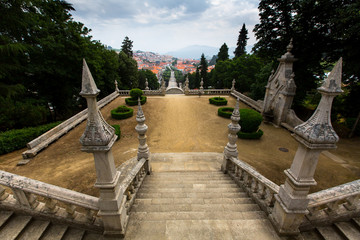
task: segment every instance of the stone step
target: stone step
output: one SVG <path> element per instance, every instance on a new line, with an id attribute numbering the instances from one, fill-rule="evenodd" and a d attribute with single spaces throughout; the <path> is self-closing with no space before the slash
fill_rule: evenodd
<path id="1" fill-rule="evenodd" d="M 317 227 L 316 229 L 318 233 L 322 236 L 322 239 L 329 240 L 343 240 L 342 236 L 338 233 L 336 229 L 335 229 L 331 226 L 326 226 L 324 227 Z"/>
<path id="2" fill-rule="evenodd" d="M 197 198 L 152 198 L 146 199 L 142 198 L 140 199 L 136 199 L 134 204 L 155 205 L 160 204 L 164 205 L 173 204 L 250 204 L 255 202 L 252 199 L 248 198 L 215 198 L 211 199 Z"/>
<path id="3" fill-rule="evenodd" d="M 343 236 L 346 239 L 352 240 L 356 240 L 360 239 L 360 233 L 356 227 L 350 222 L 339 222 L 334 224 L 335 226 Z"/>
<path id="4" fill-rule="evenodd" d="M 170 212 L 131 212 L 130 219 L 138 221 L 150 221 L 173 220 L 234 220 L 257 219 L 262 219 L 266 218 L 266 214 L 262 211 L 237 212 L 206 212 L 202 211 L 196 212 L 182 212 L 172 211 Z"/>
<path id="5" fill-rule="evenodd" d="M 199 187 L 189 188 L 141 188 L 138 192 L 145 193 L 231 193 L 244 192 L 239 188 L 228 188 L 224 187 L 220 188 L 205 188 L 202 186 L 197 186 Z"/>
<path id="6" fill-rule="evenodd" d="M 257 211 L 261 210 L 257 204 L 166 204 L 160 205 L 162 204 L 153 205 L 137 204 L 133 204 L 131 211 L 136 212 L 170 212 L 174 211 L 187 212 L 206 212 L 204 211 L 213 212 L 238 212 Z"/>
<path id="7" fill-rule="evenodd" d="M 148 192 L 144 193 L 140 190 L 137 195 L 137 198 L 141 199 L 142 198 L 148 199 L 151 198 L 201 198 L 206 199 L 227 198 L 248 198 L 248 195 L 244 192 L 238 191 L 240 192 L 227 193 L 229 192 L 222 193 L 214 192 L 208 193 L 210 192 L 200 193 L 188 193 L 180 192 L 182 193 L 177 192 L 167 193 L 158 193 Z"/>
<path id="8" fill-rule="evenodd" d="M 62 238 L 62 240 L 82 240 L 83 236 L 84 236 L 85 230 L 73 228 L 69 228 L 66 232 Z"/>
<path id="9" fill-rule="evenodd" d="M 38 240 L 43 235 L 50 223 L 49 221 L 39 220 L 32 219 L 32 220 L 26 227 L 18 239 L 21 240 Z"/>
<path id="10" fill-rule="evenodd" d="M 6 222 L 2 227 L 1 230 L 0 235 L 0 239 L 10 239 L 8 240 L 16 239 L 17 237 L 23 230 L 31 220 L 31 217 L 29 216 L 22 216 L 13 214 Z"/>
<path id="11" fill-rule="evenodd" d="M 44 234 L 41 240 L 61 240 L 68 228 L 69 227 L 65 225 L 55 224 L 51 224 L 47 229 Z"/>
<path id="12" fill-rule="evenodd" d="M 0 228 L 4 225 L 13 214 L 13 213 L 14 212 L 10 211 L 1 210 L 0 213 Z"/>
<path id="13" fill-rule="evenodd" d="M 125 239 L 148 239 L 146 240 L 159 239 L 242 239 L 280 240 L 273 228 L 268 220 L 259 219 L 235 220 L 173 220 L 151 221 L 144 221 L 138 224 L 136 223 L 131 223 L 131 221 L 137 221 L 130 218 L 130 222 L 128 226 L 127 233 Z"/>
<path id="14" fill-rule="evenodd" d="M 185 183 L 181 182 L 176 183 L 176 182 L 171 183 L 165 182 L 167 183 L 156 183 L 158 182 L 147 183 L 147 182 L 142 185 L 142 188 L 149 188 L 154 189 L 161 188 L 196 188 L 200 187 L 207 188 L 238 188 L 238 185 L 233 182 L 234 183 L 197 183 L 199 182 L 193 183 Z"/>

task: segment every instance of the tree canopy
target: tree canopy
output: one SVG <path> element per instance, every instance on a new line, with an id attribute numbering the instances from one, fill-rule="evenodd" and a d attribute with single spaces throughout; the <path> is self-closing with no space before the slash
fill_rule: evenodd
<path id="1" fill-rule="evenodd" d="M 246 53 L 246 47 L 248 38 L 249 39 L 247 35 L 248 33 L 247 29 L 246 28 L 245 23 L 244 23 L 239 33 L 238 41 L 237 42 L 237 46 L 234 52 L 235 56 L 235 58 L 240 56 Z"/>
<path id="2" fill-rule="evenodd" d="M 133 53 L 132 49 L 133 45 L 133 41 L 132 41 L 127 37 L 129 36 L 126 36 L 123 41 L 122 44 L 121 48 L 121 52 L 125 53 L 128 57 L 133 57 Z"/>
<path id="3" fill-rule="evenodd" d="M 219 61 L 224 61 L 228 59 L 229 59 L 229 55 L 228 52 L 229 48 L 227 47 L 226 43 L 224 43 L 219 50 L 218 57 L 216 61 L 218 62 Z"/>

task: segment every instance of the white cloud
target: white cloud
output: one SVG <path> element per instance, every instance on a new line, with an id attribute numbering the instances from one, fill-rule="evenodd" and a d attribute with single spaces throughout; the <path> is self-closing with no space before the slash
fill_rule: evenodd
<path id="1" fill-rule="evenodd" d="M 134 49 L 146 50 L 163 53 L 196 44 L 220 47 L 225 41 L 229 47 L 236 45 L 239 32 L 243 23 L 245 23 L 249 33 L 249 38 L 248 45 L 253 45 L 255 40 L 252 30 L 255 24 L 258 23 L 258 1 L 254 0 L 245 1 L 233 0 L 150 0 L 145 1 L 137 0 L 128 1 L 108 0 L 101 1 L 89 0 L 70 0 L 69 2 L 73 4 L 76 11 L 72 13 L 75 20 L 83 23 L 92 30 L 91 34 L 96 40 L 100 40 L 104 44 L 109 45 L 115 48 L 120 48 L 122 41 L 126 35 L 134 42 Z"/>

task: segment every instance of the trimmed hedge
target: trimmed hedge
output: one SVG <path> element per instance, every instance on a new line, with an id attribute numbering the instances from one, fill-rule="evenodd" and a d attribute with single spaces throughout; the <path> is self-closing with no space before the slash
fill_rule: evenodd
<path id="1" fill-rule="evenodd" d="M 239 123 L 241 127 L 241 131 L 245 133 L 251 133 L 256 132 L 259 128 L 260 125 L 263 120 L 263 118 L 261 114 L 255 110 L 251 109 L 240 109 L 240 119 Z"/>
<path id="2" fill-rule="evenodd" d="M 111 114 L 112 118 L 117 119 L 119 120 L 128 118 L 133 116 L 133 109 L 128 107 L 124 105 L 123 105 L 111 110 Z"/>
<path id="3" fill-rule="evenodd" d="M 142 90 L 138 88 L 135 88 L 130 90 L 130 95 L 132 99 L 137 99 L 143 95 L 143 91 Z"/>
<path id="4" fill-rule="evenodd" d="M 62 122 L 61 121 L 38 126 L 36 127 L 32 127 L 20 129 L 16 129 L 3 132 L 0 133 L 0 155 L 4 154 L 23 148 L 25 148 L 27 143 L 39 136 L 58 125 Z"/>
<path id="5" fill-rule="evenodd" d="M 125 98 L 125 101 L 127 105 L 132 106 L 138 105 L 138 98 L 132 99 L 134 98 Z M 145 104 L 147 100 L 147 97 L 145 96 L 141 96 L 140 103 L 141 101 L 141 105 Z"/>
<path id="6" fill-rule="evenodd" d="M 115 134 L 119 137 L 115 140 L 118 141 L 119 140 L 121 136 L 121 132 L 120 127 L 119 125 L 111 125 L 115 130 Z"/>
<path id="7" fill-rule="evenodd" d="M 247 133 L 240 131 L 237 133 L 238 138 L 245 139 L 258 139 L 263 135 L 263 131 L 260 129 L 258 129 L 258 131 L 250 133 Z"/>
<path id="8" fill-rule="evenodd" d="M 218 110 L 218 115 L 225 118 L 229 118 L 229 120 L 231 116 L 234 109 L 235 108 L 229 107 L 220 107 Z"/>
<path id="9" fill-rule="evenodd" d="M 226 105 L 227 105 L 227 101 L 226 98 L 222 97 L 211 97 L 213 98 L 209 98 L 209 103 L 217 106 Z"/>

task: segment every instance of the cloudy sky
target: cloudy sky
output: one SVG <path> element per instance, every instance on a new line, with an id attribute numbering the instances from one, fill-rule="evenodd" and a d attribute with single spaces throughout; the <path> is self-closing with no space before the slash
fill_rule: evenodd
<path id="1" fill-rule="evenodd" d="M 248 45 L 252 45 L 256 42 L 252 30 L 255 24 L 259 22 L 258 11 L 258 0 L 101 0 L 68 0 L 77 11 L 71 13 L 75 21 L 79 21 L 92 30 L 91 34 L 95 40 L 99 40 L 104 44 L 116 48 L 120 48 L 124 37 L 127 36 L 133 41 L 133 49 L 164 53 L 180 49 L 192 45 L 206 45 L 220 48 L 224 42 L 230 47 L 235 47 L 237 42 L 238 35 L 243 23 L 245 23 L 249 33 Z"/>

